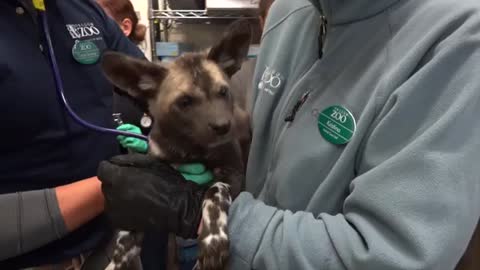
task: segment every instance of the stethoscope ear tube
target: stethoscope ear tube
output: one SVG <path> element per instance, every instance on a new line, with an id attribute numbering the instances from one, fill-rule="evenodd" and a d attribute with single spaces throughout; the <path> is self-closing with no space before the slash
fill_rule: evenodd
<path id="1" fill-rule="evenodd" d="M 148 141 L 148 137 L 144 135 L 127 132 L 98 126 L 90 123 L 84 120 L 76 114 L 70 106 L 64 94 L 63 82 L 60 73 L 58 65 L 56 59 L 52 41 L 48 22 L 46 12 L 43 10 L 38 10 L 38 14 L 41 22 L 47 44 L 48 51 L 51 69 L 52 70 L 56 87 L 56 91 L 60 102 L 63 104 L 64 108 L 68 113 L 73 120 L 82 126 L 93 131 L 115 135 L 121 135 L 129 137 L 133 137 L 147 141 Z"/>

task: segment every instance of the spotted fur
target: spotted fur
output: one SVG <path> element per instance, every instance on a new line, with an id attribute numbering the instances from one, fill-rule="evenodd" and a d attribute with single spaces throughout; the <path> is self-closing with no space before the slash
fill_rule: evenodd
<path id="1" fill-rule="evenodd" d="M 196 270 L 226 270 L 229 256 L 228 211 L 232 201 L 243 189 L 245 165 L 250 141 L 250 131 L 249 114 L 234 101 L 235 93 L 230 93 L 229 81 L 232 75 L 239 70 L 248 53 L 251 36 L 250 25 L 245 19 L 232 24 L 230 28 L 218 43 L 206 52 L 185 53 L 170 63 L 151 63 L 133 58 L 117 53 L 106 53 L 102 60 L 102 67 L 108 79 L 122 91 L 142 104 L 147 104 L 148 110 L 154 121 L 149 137 L 149 154 L 170 163 L 178 163 L 201 162 L 214 171 L 215 183 L 206 192 L 202 206 L 202 228 L 198 237 L 199 253 Z M 119 239 L 112 263 L 113 268 L 107 270 L 126 270 L 132 257 L 139 253 L 140 245 L 136 234 L 123 233 Z"/>
<path id="2" fill-rule="evenodd" d="M 202 207 L 202 229 L 198 238 L 200 250 L 196 267 L 196 269 L 208 270 L 225 269 L 229 256 L 229 242 L 227 222 L 228 220 L 228 208 L 230 207 L 232 200 L 230 193 L 230 185 L 221 182 L 217 182 L 206 192 L 204 201 Z"/>
<path id="3" fill-rule="evenodd" d="M 137 233 L 126 231 L 119 231 L 116 235 L 116 244 L 114 248 L 112 256 L 111 261 L 105 270 L 124 270 L 134 268 L 131 264 L 133 259 L 140 255 L 141 249 L 141 245 L 144 237 L 143 233 Z"/>

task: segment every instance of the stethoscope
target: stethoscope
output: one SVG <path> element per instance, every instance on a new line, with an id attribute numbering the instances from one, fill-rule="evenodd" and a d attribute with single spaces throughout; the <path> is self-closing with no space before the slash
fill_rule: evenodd
<path id="1" fill-rule="evenodd" d="M 51 37 L 49 27 L 44 0 L 33 0 L 34 6 L 38 12 L 39 17 L 41 21 L 47 45 L 50 63 L 53 74 L 56 87 L 56 91 L 61 103 L 63 103 L 64 108 L 75 122 L 82 126 L 86 128 L 97 132 L 110 134 L 115 135 L 121 135 L 129 137 L 133 137 L 147 141 L 148 141 L 148 137 L 144 135 L 127 132 L 98 126 L 88 122 L 84 120 L 76 114 L 69 104 L 64 94 L 64 87 L 61 77 L 58 65 L 56 59 Z"/>

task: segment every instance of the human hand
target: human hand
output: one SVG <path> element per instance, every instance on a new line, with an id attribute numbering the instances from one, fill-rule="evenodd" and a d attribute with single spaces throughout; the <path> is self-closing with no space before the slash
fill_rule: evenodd
<path id="1" fill-rule="evenodd" d="M 116 228 L 140 231 L 153 230 L 173 233 L 187 239 L 196 237 L 202 213 L 202 203 L 204 195 L 208 187 L 201 186 L 191 181 L 185 181 L 181 174 L 169 165 L 146 155 L 134 154 L 130 155 L 123 155 L 114 157 L 108 161 L 101 162 L 98 171 L 98 177 L 102 183 L 102 191 L 105 197 L 105 211 L 107 216 Z"/>
<path id="2" fill-rule="evenodd" d="M 146 153 L 148 149 L 148 143 L 145 141 L 138 138 L 123 136 L 124 135 L 120 135 L 116 137 L 118 138 L 117 139 L 122 146 L 123 147 L 127 149 L 130 149 L 138 153 Z M 139 134 L 142 134 L 141 129 L 138 127 L 134 125 L 130 124 L 124 124 L 117 127 L 117 131 L 118 130 Z"/>

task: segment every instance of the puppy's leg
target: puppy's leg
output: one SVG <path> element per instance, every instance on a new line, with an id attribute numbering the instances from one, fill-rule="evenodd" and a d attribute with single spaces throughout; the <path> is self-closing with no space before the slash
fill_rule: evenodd
<path id="1" fill-rule="evenodd" d="M 230 186 L 224 183 L 217 182 L 206 192 L 202 208 L 202 229 L 198 239 L 199 243 L 199 254 L 196 269 L 201 270 L 221 270 L 226 269 L 229 257 L 229 242 L 227 222 L 228 210 L 231 204 L 232 200 L 230 193 Z"/>
<path id="2" fill-rule="evenodd" d="M 140 255 L 141 247 L 143 240 L 143 233 L 137 233 L 125 231 L 119 231 L 117 236 L 116 245 L 114 249 L 112 259 L 109 265 L 104 270 L 123 270 L 128 269 L 132 262 L 136 257 Z"/>

